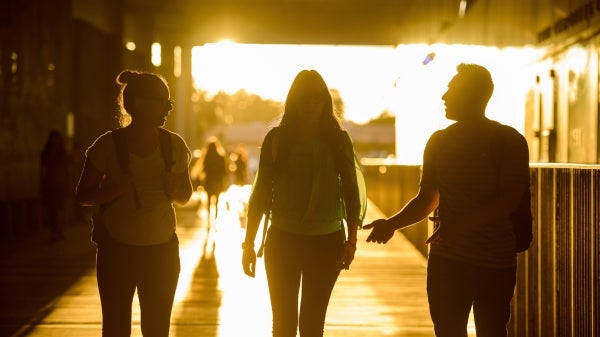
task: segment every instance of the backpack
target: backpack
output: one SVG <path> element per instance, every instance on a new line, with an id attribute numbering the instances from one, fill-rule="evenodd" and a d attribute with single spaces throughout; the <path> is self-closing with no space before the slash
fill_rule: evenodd
<path id="1" fill-rule="evenodd" d="M 524 191 L 517 207 L 510 215 L 510 219 L 515 237 L 516 244 L 515 248 L 517 253 L 525 251 L 530 247 L 533 237 L 533 219 L 531 209 L 531 195 L 530 184 Z M 493 163 L 496 169 L 499 169 L 502 158 L 501 145 L 502 147 L 501 139 L 498 135 L 504 131 L 505 126 L 501 125 L 493 126 L 491 142 L 491 154 Z"/>
<path id="2" fill-rule="evenodd" d="M 111 131 L 111 134 L 113 138 L 118 165 L 124 173 L 129 173 L 129 154 L 126 137 L 125 130 L 124 128 L 118 128 Z M 165 171 L 170 172 L 174 162 L 173 157 L 171 136 L 169 131 L 163 128 L 158 128 L 159 143 L 161 155 L 165 164 Z M 100 222 L 94 221 L 92 232 L 92 242 L 97 243 L 111 241 L 113 241 L 104 224 Z M 114 200 L 100 205 L 99 209 L 99 213 L 103 212 Z M 136 189 L 134 194 L 136 206 L 138 209 L 141 205 L 137 191 Z"/>

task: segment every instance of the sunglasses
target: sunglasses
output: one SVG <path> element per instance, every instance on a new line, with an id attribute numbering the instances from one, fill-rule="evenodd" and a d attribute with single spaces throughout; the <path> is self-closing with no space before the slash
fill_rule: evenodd
<path id="1" fill-rule="evenodd" d="M 164 107 L 167 107 L 172 108 L 174 105 L 174 100 L 170 98 L 166 98 L 153 96 L 139 96 L 142 98 L 148 100 L 153 101 L 157 103 L 162 103 Z"/>

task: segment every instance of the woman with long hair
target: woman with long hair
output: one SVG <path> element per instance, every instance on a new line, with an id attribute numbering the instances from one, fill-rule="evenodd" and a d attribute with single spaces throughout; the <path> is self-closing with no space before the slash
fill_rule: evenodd
<path id="1" fill-rule="evenodd" d="M 344 131 L 334 111 L 330 91 L 320 74 L 314 70 L 301 70 L 293 81 L 286 100 L 283 115 L 279 124 L 268 132 L 262 144 L 258 171 L 249 202 L 248 219 L 242 259 L 244 272 L 249 276 L 254 277 L 257 256 L 254 245 L 262 216 L 270 217 L 272 223 L 266 236 L 264 256 L 273 317 L 273 337 L 294 337 L 298 329 L 302 337 L 323 336 L 326 313 L 332 291 L 341 270 L 349 268 L 355 256 L 358 229 L 363 221 L 355 165 L 354 149 L 348 133 Z M 300 287 L 302 291 L 299 307 L 298 298 Z"/>

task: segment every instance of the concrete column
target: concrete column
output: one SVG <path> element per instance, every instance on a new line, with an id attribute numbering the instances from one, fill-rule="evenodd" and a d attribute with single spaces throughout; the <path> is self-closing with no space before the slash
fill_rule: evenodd
<path id="1" fill-rule="evenodd" d="M 176 79 L 173 75 L 174 80 L 172 84 L 172 95 L 176 102 L 174 110 L 175 118 L 175 127 L 174 131 L 178 132 L 186 141 L 192 150 L 196 146 L 195 133 L 195 119 L 192 112 L 191 101 L 191 97 L 193 89 L 191 46 L 187 45 L 181 45 L 181 75 Z"/>

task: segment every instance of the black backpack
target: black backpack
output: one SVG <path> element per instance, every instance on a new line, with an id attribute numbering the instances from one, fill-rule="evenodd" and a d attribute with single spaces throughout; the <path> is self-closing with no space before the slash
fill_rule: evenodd
<path id="1" fill-rule="evenodd" d="M 516 242 L 516 252 L 521 252 L 525 251 L 530 247 L 533 237 L 533 220 L 531 208 L 531 194 L 530 185 L 528 185 L 523 194 L 516 209 L 511 213 L 510 218 Z M 501 163 L 502 157 L 502 153 L 501 148 L 502 144 L 501 140 L 502 140 L 501 136 L 506 126 L 502 125 L 495 125 L 492 132 L 491 147 L 492 162 L 498 170 Z"/>
<path id="2" fill-rule="evenodd" d="M 118 128 L 111 131 L 114 143 L 118 163 L 121 170 L 125 173 L 129 173 L 129 154 L 126 137 L 125 130 L 124 128 Z M 165 171 L 170 172 L 174 163 L 172 149 L 172 139 L 169 131 L 163 128 L 158 128 L 159 144 L 162 158 L 165 164 Z M 91 240 L 97 244 L 103 242 L 114 242 L 103 223 L 94 221 Z M 99 212 L 102 213 L 113 200 L 100 206 Z M 135 194 L 135 201 L 138 208 L 140 207 L 140 201 L 136 189 Z"/>

